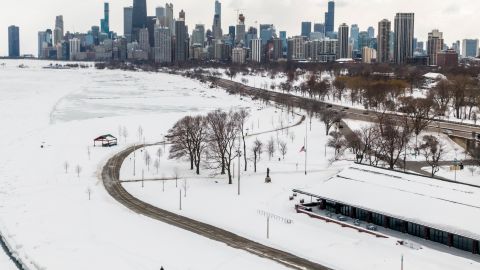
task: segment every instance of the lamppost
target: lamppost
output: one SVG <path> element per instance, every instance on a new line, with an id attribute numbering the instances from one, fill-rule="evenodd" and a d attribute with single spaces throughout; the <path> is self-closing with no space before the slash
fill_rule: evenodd
<path id="1" fill-rule="evenodd" d="M 239 136 L 239 143 L 237 152 L 238 160 L 238 195 L 240 195 L 240 189 L 241 173 L 241 161 L 242 151 L 240 149 L 241 139 Z"/>

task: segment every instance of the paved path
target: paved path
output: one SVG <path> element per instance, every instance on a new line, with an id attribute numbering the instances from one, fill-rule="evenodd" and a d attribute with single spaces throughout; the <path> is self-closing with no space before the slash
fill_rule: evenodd
<path id="1" fill-rule="evenodd" d="M 145 147 L 150 145 L 142 145 L 135 147 L 131 147 L 119 153 L 110 159 L 104 167 L 101 175 L 105 188 L 110 195 L 120 203 L 134 212 L 206 237 L 210 239 L 224 243 L 230 247 L 243 250 L 261 257 L 269 259 L 293 269 L 331 270 L 329 268 L 286 252 L 266 246 L 222 229 L 182 216 L 167 211 L 144 202 L 136 198 L 127 192 L 123 187 L 119 179 L 120 169 L 125 159 L 134 151 L 140 147 Z"/>

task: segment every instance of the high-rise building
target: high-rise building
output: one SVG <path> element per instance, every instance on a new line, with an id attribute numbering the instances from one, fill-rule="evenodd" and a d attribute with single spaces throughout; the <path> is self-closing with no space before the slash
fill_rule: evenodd
<path id="1" fill-rule="evenodd" d="M 362 48 L 360 48 L 358 43 L 359 41 L 359 32 L 360 32 L 359 28 L 357 24 L 353 24 L 351 25 L 350 34 L 350 38 L 353 43 L 353 48 L 355 51 L 359 51 L 358 50 Z"/>
<path id="2" fill-rule="evenodd" d="M 166 21 L 166 11 L 165 7 L 156 7 L 156 11 L 155 13 L 157 21 L 158 19 L 158 24 L 163 27 L 165 27 Z"/>
<path id="3" fill-rule="evenodd" d="M 325 14 L 325 33 L 330 33 L 334 32 L 335 22 L 335 2 L 333 1 L 329 1 L 328 4 L 328 10 Z"/>
<path id="4" fill-rule="evenodd" d="M 76 38 L 73 38 L 69 40 L 69 50 L 70 60 L 74 60 L 78 59 L 76 57 L 79 52 L 80 54 L 80 39 Z"/>
<path id="5" fill-rule="evenodd" d="M 54 41 L 55 45 L 59 44 L 62 42 L 64 34 L 64 25 L 63 16 L 61 15 L 57 16 L 56 15 L 54 34 Z"/>
<path id="6" fill-rule="evenodd" d="M 175 23 L 173 15 L 174 13 L 173 8 L 174 8 L 172 3 L 168 4 L 167 2 L 166 6 L 165 11 L 166 28 L 167 26 L 170 30 L 173 37 L 175 34 Z"/>
<path id="7" fill-rule="evenodd" d="M 222 25 L 222 6 L 220 1 L 218 0 L 216 0 L 215 3 L 215 7 L 214 18 L 212 28 L 213 36 L 215 39 L 219 39 L 223 36 Z"/>
<path id="8" fill-rule="evenodd" d="M 365 63 L 372 63 L 377 57 L 377 53 L 375 49 L 367 47 L 363 47 L 362 50 L 362 62 Z"/>
<path id="9" fill-rule="evenodd" d="M 177 63 L 181 63 L 187 61 L 188 45 L 187 35 L 188 35 L 186 28 L 184 11 L 182 10 L 180 13 L 180 17 L 175 23 L 175 62 Z"/>
<path id="10" fill-rule="evenodd" d="M 314 26 L 314 32 L 321 33 L 325 34 L 325 24 L 323 23 L 315 23 Z"/>
<path id="11" fill-rule="evenodd" d="M 339 48 L 338 53 L 338 57 L 339 59 L 350 58 L 351 56 L 351 52 L 349 52 L 349 43 L 350 45 L 349 38 L 349 26 L 344 23 L 340 25 L 338 32 L 338 44 Z"/>
<path id="12" fill-rule="evenodd" d="M 260 27 L 260 38 L 263 46 L 264 46 L 271 40 L 276 36 L 276 31 L 273 24 L 261 24 Z"/>
<path id="13" fill-rule="evenodd" d="M 150 47 L 149 34 L 148 28 L 143 28 L 139 30 L 139 39 L 138 43 L 140 48 L 141 49 L 146 52 L 148 52 L 150 51 Z"/>
<path id="14" fill-rule="evenodd" d="M 8 27 L 8 39 L 9 57 L 15 58 L 20 56 L 20 44 L 19 27 L 13 25 Z"/>
<path id="15" fill-rule="evenodd" d="M 427 48 L 427 52 L 429 59 L 429 65 L 437 65 L 438 63 L 437 59 L 438 53 L 442 51 L 443 49 L 444 41 L 443 37 L 443 33 L 436 29 L 429 33 L 428 34 Z"/>
<path id="16" fill-rule="evenodd" d="M 132 23 L 132 40 L 137 41 L 139 41 L 139 30 L 147 27 L 147 9 L 146 0 L 134 0 L 133 2 Z"/>
<path id="17" fill-rule="evenodd" d="M 394 58 L 395 63 L 400 64 L 405 64 L 409 58 L 413 58 L 413 50 L 414 28 L 414 13 L 397 13 L 395 17 L 395 26 Z"/>
<path id="18" fill-rule="evenodd" d="M 283 43 L 281 38 L 274 38 L 272 41 L 273 45 L 272 60 L 274 60 L 276 61 L 283 58 Z"/>
<path id="19" fill-rule="evenodd" d="M 172 63 L 172 37 L 170 29 L 162 26 L 158 24 L 155 30 L 155 40 L 154 55 L 154 59 L 156 63 Z"/>
<path id="20" fill-rule="evenodd" d="M 377 62 L 382 63 L 389 63 L 390 61 L 390 39 L 391 27 L 391 23 L 389 20 L 385 19 L 381 21 L 380 21 L 378 26 L 377 49 Z"/>
<path id="21" fill-rule="evenodd" d="M 192 46 L 199 46 L 202 48 L 204 48 L 205 40 L 205 25 L 201 24 L 197 24 L 192 32 Z"/>
<path id="22" fill-rule="evenodd" d="M 240 14 L 238 19 L 238 23 L 236 27 L 235 41 L 235 45 L 243 47 L 244 46 L 246 46 L 246 41 L 245 39 L 246 35 L 245 16 L 242 14 Z"/>
<path id="23" fill-rule="evenodd" d="M 312 23 L 310 22 L 302 22 L 301 25 L 301 36 L 308 38 L 310 37 L 310 33 L 312 32 Z"/>
<path id="24" fill-rule="evenodd" d="M 251 60 L 254 62 L 261 62 L 262 58 L 262 41 L 259 39 L 255 39 L 251 40 L 252 45 L 251 52 Z"/>
<path id="25" fill-rule="evenodd" d="M 466 58 L 467 57 L 474 57 L 478 56 L 479 44 L 479 40 L 477 39 L 464 39 L 462 42 L 462 57 Z"/>
<path id="26" fill-rule="evenodd" d="M 306 59 L 305 52 L 305 41 L 303 37 L 301 36 L 295 36 L 297 37 L 293 37 L 288 40 L 288 60 L 298 61 L 299 60 L 304 60 Z"/>
<path id="27" fill-rule="evenodd" d="M 237 64 L 244 64 L 246 59 L 246 50 L 247 49 L 238 47 L 239 48 L 236 48 L 232 49 L 232 63 Z"/>
<path id="28" fill-rule="evenodd" d="M 106 2 L 104 4 L 104 17 L 105 18 L 101 19 L 101 32 L 103 33 L 110 34 L 110 28 L 109 21 L 110 23 L 109 16 L 109 4 L 110 3 Z"/>
<path id="29" fill-rule="evenodd" d="M 45 31 L 39 31 L 38 34 L 38 51 L 37 55 L 40 59 L 44 58 L 43 51 L 46 42 L 47 34 Z"/>
<path id="30" fill-rule="evenodd" d="M 369 38 L 375 38 L 375 28 L 373 26 L 369 26 L 371 27 L 368 27 L 367 31 L 369 36 Z"/>
<path id="31" fill-rule="evenodd" d="M 132 33 L 133 15 L 133 7 L 125 7 L 124 10 L 124 36 L 129 43 L 132 42 Z"/>

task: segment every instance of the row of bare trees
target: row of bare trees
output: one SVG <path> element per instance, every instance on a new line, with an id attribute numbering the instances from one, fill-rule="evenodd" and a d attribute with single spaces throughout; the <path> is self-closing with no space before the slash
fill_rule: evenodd
<path id="1" fill-rule="evenodd" d="M 247 135 L 245 132 L 245 125 L 250 113 L 244 109 L 226 112 L 219 110 L 214 111 L 205 116 L 187 116 L 178 121 L 170 131 L 167 136 L 172 145 L 170 149 L 170 159 L 181 159 L 188 158 L 190 162 L 190 170 L 196 170 L 196 174 L 200 174 L 200 170 L 203 159 L 205 159 L 204 165 L 210 169 L 216 170 L 222 175 L 228 175 L 229 183 L 232 184 L 232 163 L 240 154 L 239 148 L 243 146 L 244 153 L 247 151 L 245 140 Z M 245 170 L 247 170 L 247 165 L 248 159 L 244 156 Z M 256 153 L 261 152 L 261 146 L 259 146 Z"/>

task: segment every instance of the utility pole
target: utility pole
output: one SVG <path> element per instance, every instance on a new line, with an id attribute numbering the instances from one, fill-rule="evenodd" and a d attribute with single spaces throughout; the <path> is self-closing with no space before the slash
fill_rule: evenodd
<path id="1" fill-rule="evenodd" d="M 134 153 L 133 168 L 133 176 L 137 175 L 136 174 L 136 146 L 134 143 Z"/>
<path id="2" fill-rule="evenodd" d="M 241 163 L 241 157 L 242 153 L 240 149 L 241 140 L 239 136 L 239 144 L 237 152 L 238 158 L 238 194 L 240 197 L 240 188 L 241 174 L 240 176 L 241 172 L 241 166 L 240 161 Z"/>
<path id="3" fill-rule="evenodd" d="M 179 209 L 181 212 L 182 208 L 182 192 L 180 188 L 179 190 Z"/>
<path id="4" fill-rule="evenodd" d="M 144 188 L 144 169 L 142 169 L 142 188 Z"/>

